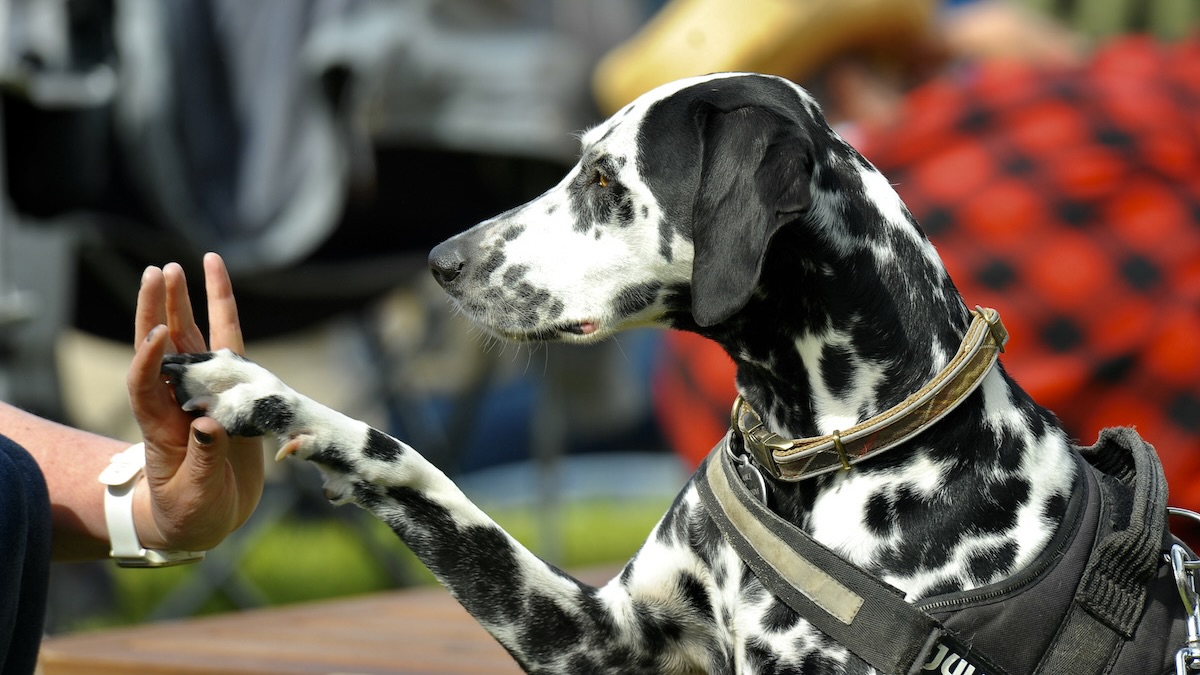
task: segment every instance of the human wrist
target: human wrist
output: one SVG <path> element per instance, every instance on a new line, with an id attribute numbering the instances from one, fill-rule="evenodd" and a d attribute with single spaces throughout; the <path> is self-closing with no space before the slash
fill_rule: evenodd
<path id="1" fill-rule="evenodd" d="M 135 529 L 138 540 L 143 547 L 151 549 L 166 549 L 168 545 L 155 520 L 153 506 L 153 497 L 148 478 L 144 472 L 138 478 L 134 488 L 133 519 Z"/>
<path id="2" fill-rule="evenodd" d="M 122 567 L 159 567 L 194 562 L 204 558 L 204 552 L 166 550 L 150 548 L 140 538 L 144 531 L 150 539 L 162 539 L 154 523 L 148 484 L 142 486 L 140 494 L 137 489 L 143 481 L 145 460 L 144 445 L 139 443 L 113 456 L 108 467 L 100 474 L 99 481 L 107 486 L 104 498 L 104 510 L 111 547 L 110 555 Z"/>

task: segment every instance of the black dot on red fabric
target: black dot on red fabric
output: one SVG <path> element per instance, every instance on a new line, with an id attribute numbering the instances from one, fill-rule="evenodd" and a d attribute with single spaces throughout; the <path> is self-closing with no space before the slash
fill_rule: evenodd
<path id="1" fill-rule="evenodd" d="M 1088 203 L 1075 200 L 1067 199 L 1058 203 L 1055 208 L 1057 214 L 1061 221 L 1071 226 L 1078 227 L 1083 227 L 1094 223 L 1096 219 L 1093 207 Z"/>
<path id="2" fill-rule="evenodd" d="M 934 207 L 928 209 L 923 215 L 920 220 L 920 227 L 929 238 L 935 238 L 949 230 L 953 221 L 953 216 L 949 211 L 943 208 Z"/>
<path id="3" fill-rule="evenodd" d="M 1108 147 L 1121 150 L 1134 148 L 1136 144 L 1134 138 L 1124 131 L 1120 129 L 1106 126 L 1096 129 L 1094 133 L 1096 140 L 1100 143 Z"/>
<path id="4" fill-rule="evenodd" d="M 1006 174 L 1013 176 L 1020 177 L 1028 176 L 1034 172 L 1038 165 L 1024 154 L 1018 153 L 1010 153 L 1005 155 L 1002 161 L 1002 165 Z"/>
<path id="5" fill-rule="evenodd" d="M 1105 359 L 1097 365 L 1093 374 L 1096 380 L 1105 384 L 1118 384 L 1125 380 L 1136 364 L 1136 357 L 1131 354 L 1124 354 Z"/>
<path id="6" fill-rule="evenodd" d="M 998 258 L 987 261 L 976 271 L 976 279 L 979 284 L 991 290 L 1004 290 L 1013 284 L 1017 279 L 1016 270 L 1006 261 Z"/>
<path id="7" fill-rule="evenodd" d="M 1083 341 L 1084 333 L 1072 319 L 1064 316 L 1056 316 L 1044 324 L 1040 331 L 1041 340 L 1050 350 L 1060 353 L 1070 352 L 1078 347 Z"/>
<path id="8" fill-rule="evenodd" d="M 1140 291 L 1147 291 L 1152 289 L 1160 283 L 1162 276 L 1160 270 L 1151 260 L 1139 255 L 1130 254 L 1120 263 L 1120 272 L 1125 281 L 1134 289 Z"/>
<path id="9" fill-rule="evenodd" d="M 1168 405 L 1167 411 L 1169 419 L 1177 426 L 1189 432 L 1200 432 L 1200 400 L 1194 392 L 1181 392 L 1172 398 Z"/>
<path id="10" fill-rule="evenodd" d="M 964 111 L 957 126 L 959 130 L 968 134 L 973 134 L 990 131 L 995 128 L 995 117 L 989 109 L 982 107 L 973 107 Z"/>

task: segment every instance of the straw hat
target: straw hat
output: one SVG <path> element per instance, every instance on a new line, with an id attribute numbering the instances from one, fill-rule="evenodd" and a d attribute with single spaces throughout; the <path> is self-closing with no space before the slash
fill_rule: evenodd
<path id="1" fill-rule="evenodd" d="M 596 67 L 592 85 L 598 105 L 608 115 L 654 86 L 683 77 L 730 70 L 764 72 L 803 81 L 832 57 L 854 49 L 883 47 L 896 56 L 925 41 L 932 28 L 937 0 L 670 0 L 639 32 L 607 54 Z"/>

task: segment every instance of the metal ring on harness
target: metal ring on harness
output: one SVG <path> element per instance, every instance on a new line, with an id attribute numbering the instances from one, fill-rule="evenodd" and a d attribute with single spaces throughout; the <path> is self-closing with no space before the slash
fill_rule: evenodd
<path id="1" fill-rule="evenodd" d="M 767 505 L 769 495 L 765 479 L 758 467 L 753 463 L 748 455 L 734 453 L 731 444 L 731 437 L 735 432 L 731 429 L 725 440 L 725 451 L 736 463 L 735 470 L 746 486 L 759 500 L 762 504 Z"/>
<path id="2" fill-rule="evenodd" d="M 1197 590 L 1196 576 L 1200 566 L 1200 561 L 1183 545 L 1177 543 L 1172 545 L 1167 556 L 1170 562 L 1179 593 L 1187 614 L 1187 643 L 1177 651 L 1175 662 L 1177 675 L 1186 675 L 1200 670 L 1200 594 Z M 1190 518 L 1200 524 L 1200 514 L 1189 510 L 1175 507 L 1167 507 L 1168 515 Z"/>

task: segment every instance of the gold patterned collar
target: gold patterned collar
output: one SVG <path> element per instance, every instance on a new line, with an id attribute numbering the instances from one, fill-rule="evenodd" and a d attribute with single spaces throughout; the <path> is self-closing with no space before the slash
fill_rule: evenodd
<path id="1" fill-rule="evenodd" d="M 739 395 L 734 403 L 731 415 L 731 432 L 742 440 L 743 445 L 761 468 L 778 480 L 793 482 L 837 470 L 850 470 L 852 466 L 900 444 L 928 428 L 954 409 L 976 389 L 993 366 L 1008 340 L 1008 334 L 996 310 L 977 306 L 972 313 L 974 318 L 958 351 L 948 364 L 923 387 L 895 406 L 850 428 L 823 436 L 788 440 L 767 429 L 758 413 Z"/>

